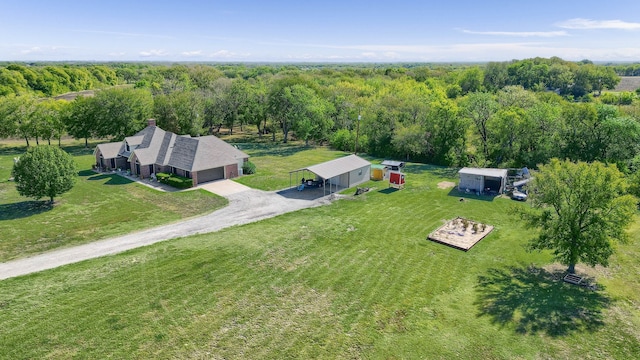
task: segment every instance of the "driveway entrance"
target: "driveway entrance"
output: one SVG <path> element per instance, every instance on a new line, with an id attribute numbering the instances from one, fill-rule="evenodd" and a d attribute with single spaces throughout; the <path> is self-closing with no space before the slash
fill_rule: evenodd
<path id="1" fill-rule="evenodd" d="M 227 196 L 246 191 L 251 189 L 251 188 L 231 180 L 220 180 L 206 183 L 198 185 L 197 188 L 201 188 L 208 191 L 220 196 L 226 197 Z"/>

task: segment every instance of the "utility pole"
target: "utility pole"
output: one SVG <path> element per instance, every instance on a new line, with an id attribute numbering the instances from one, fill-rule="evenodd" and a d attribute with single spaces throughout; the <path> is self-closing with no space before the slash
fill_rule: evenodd
<path id="1" fill-rule="evenodd" d="M 358 117 L 357 126 L 356 137 L 354 149 L 354 154 L 357 155 L 358 142 L 359 134 L 359 128 L 361 117 L 360 113 L 359 112 Z"/>

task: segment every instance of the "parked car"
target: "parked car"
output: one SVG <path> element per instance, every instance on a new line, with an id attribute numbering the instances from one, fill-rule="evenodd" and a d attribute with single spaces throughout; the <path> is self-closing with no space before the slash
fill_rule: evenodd
<path id="1" fill-rule="evenodd" d="M 511 199 L 519 201 L 526 201 L 528 197 L 527 194 L 524 193 L 516 190 L 517 191 L 513 191 L 511 195 Z"/>

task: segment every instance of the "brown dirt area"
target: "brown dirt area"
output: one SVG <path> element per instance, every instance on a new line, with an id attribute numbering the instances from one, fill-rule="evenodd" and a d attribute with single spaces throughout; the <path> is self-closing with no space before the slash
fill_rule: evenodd
<path id="1" fill-rule="evenodd" d="M 455 187 L 455 183 L 453 182 L 445 181 L 441 181 L 443 182 L 439 182 L 437 186 L 438 186 L 439 189 L 446 189 Z"/>
<path id="2" fill-rule="evenodd" d="M 639 88 L 640 88 L 640 76 L 622 76 L 620 81 L 613 91 L 619 91 L 617 92 L 626 91 L 634 91 Z"/>
<path id="3" fill-rule="evenodd" d="M 489 234 L 493 230 L 493 226 L 484 224 L 470 220 L 464 219 L 459 217 L 447 222 L 430 234 L 429 233 L 428 239 L 434 241 L 462 250 L 467 251 L 483 238 Z"/>

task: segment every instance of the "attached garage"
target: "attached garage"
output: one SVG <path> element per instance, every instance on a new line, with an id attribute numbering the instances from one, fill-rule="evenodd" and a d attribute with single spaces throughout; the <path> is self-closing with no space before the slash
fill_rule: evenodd
<path id="1" fill-rule="evenodd" d="M 199 171 L 197 173 L 197 184 L 203 183 L 216 180 L 223 179 L 224 179 L 224 167 L 217 167 L 219 168 L 215 168 Z"/>

